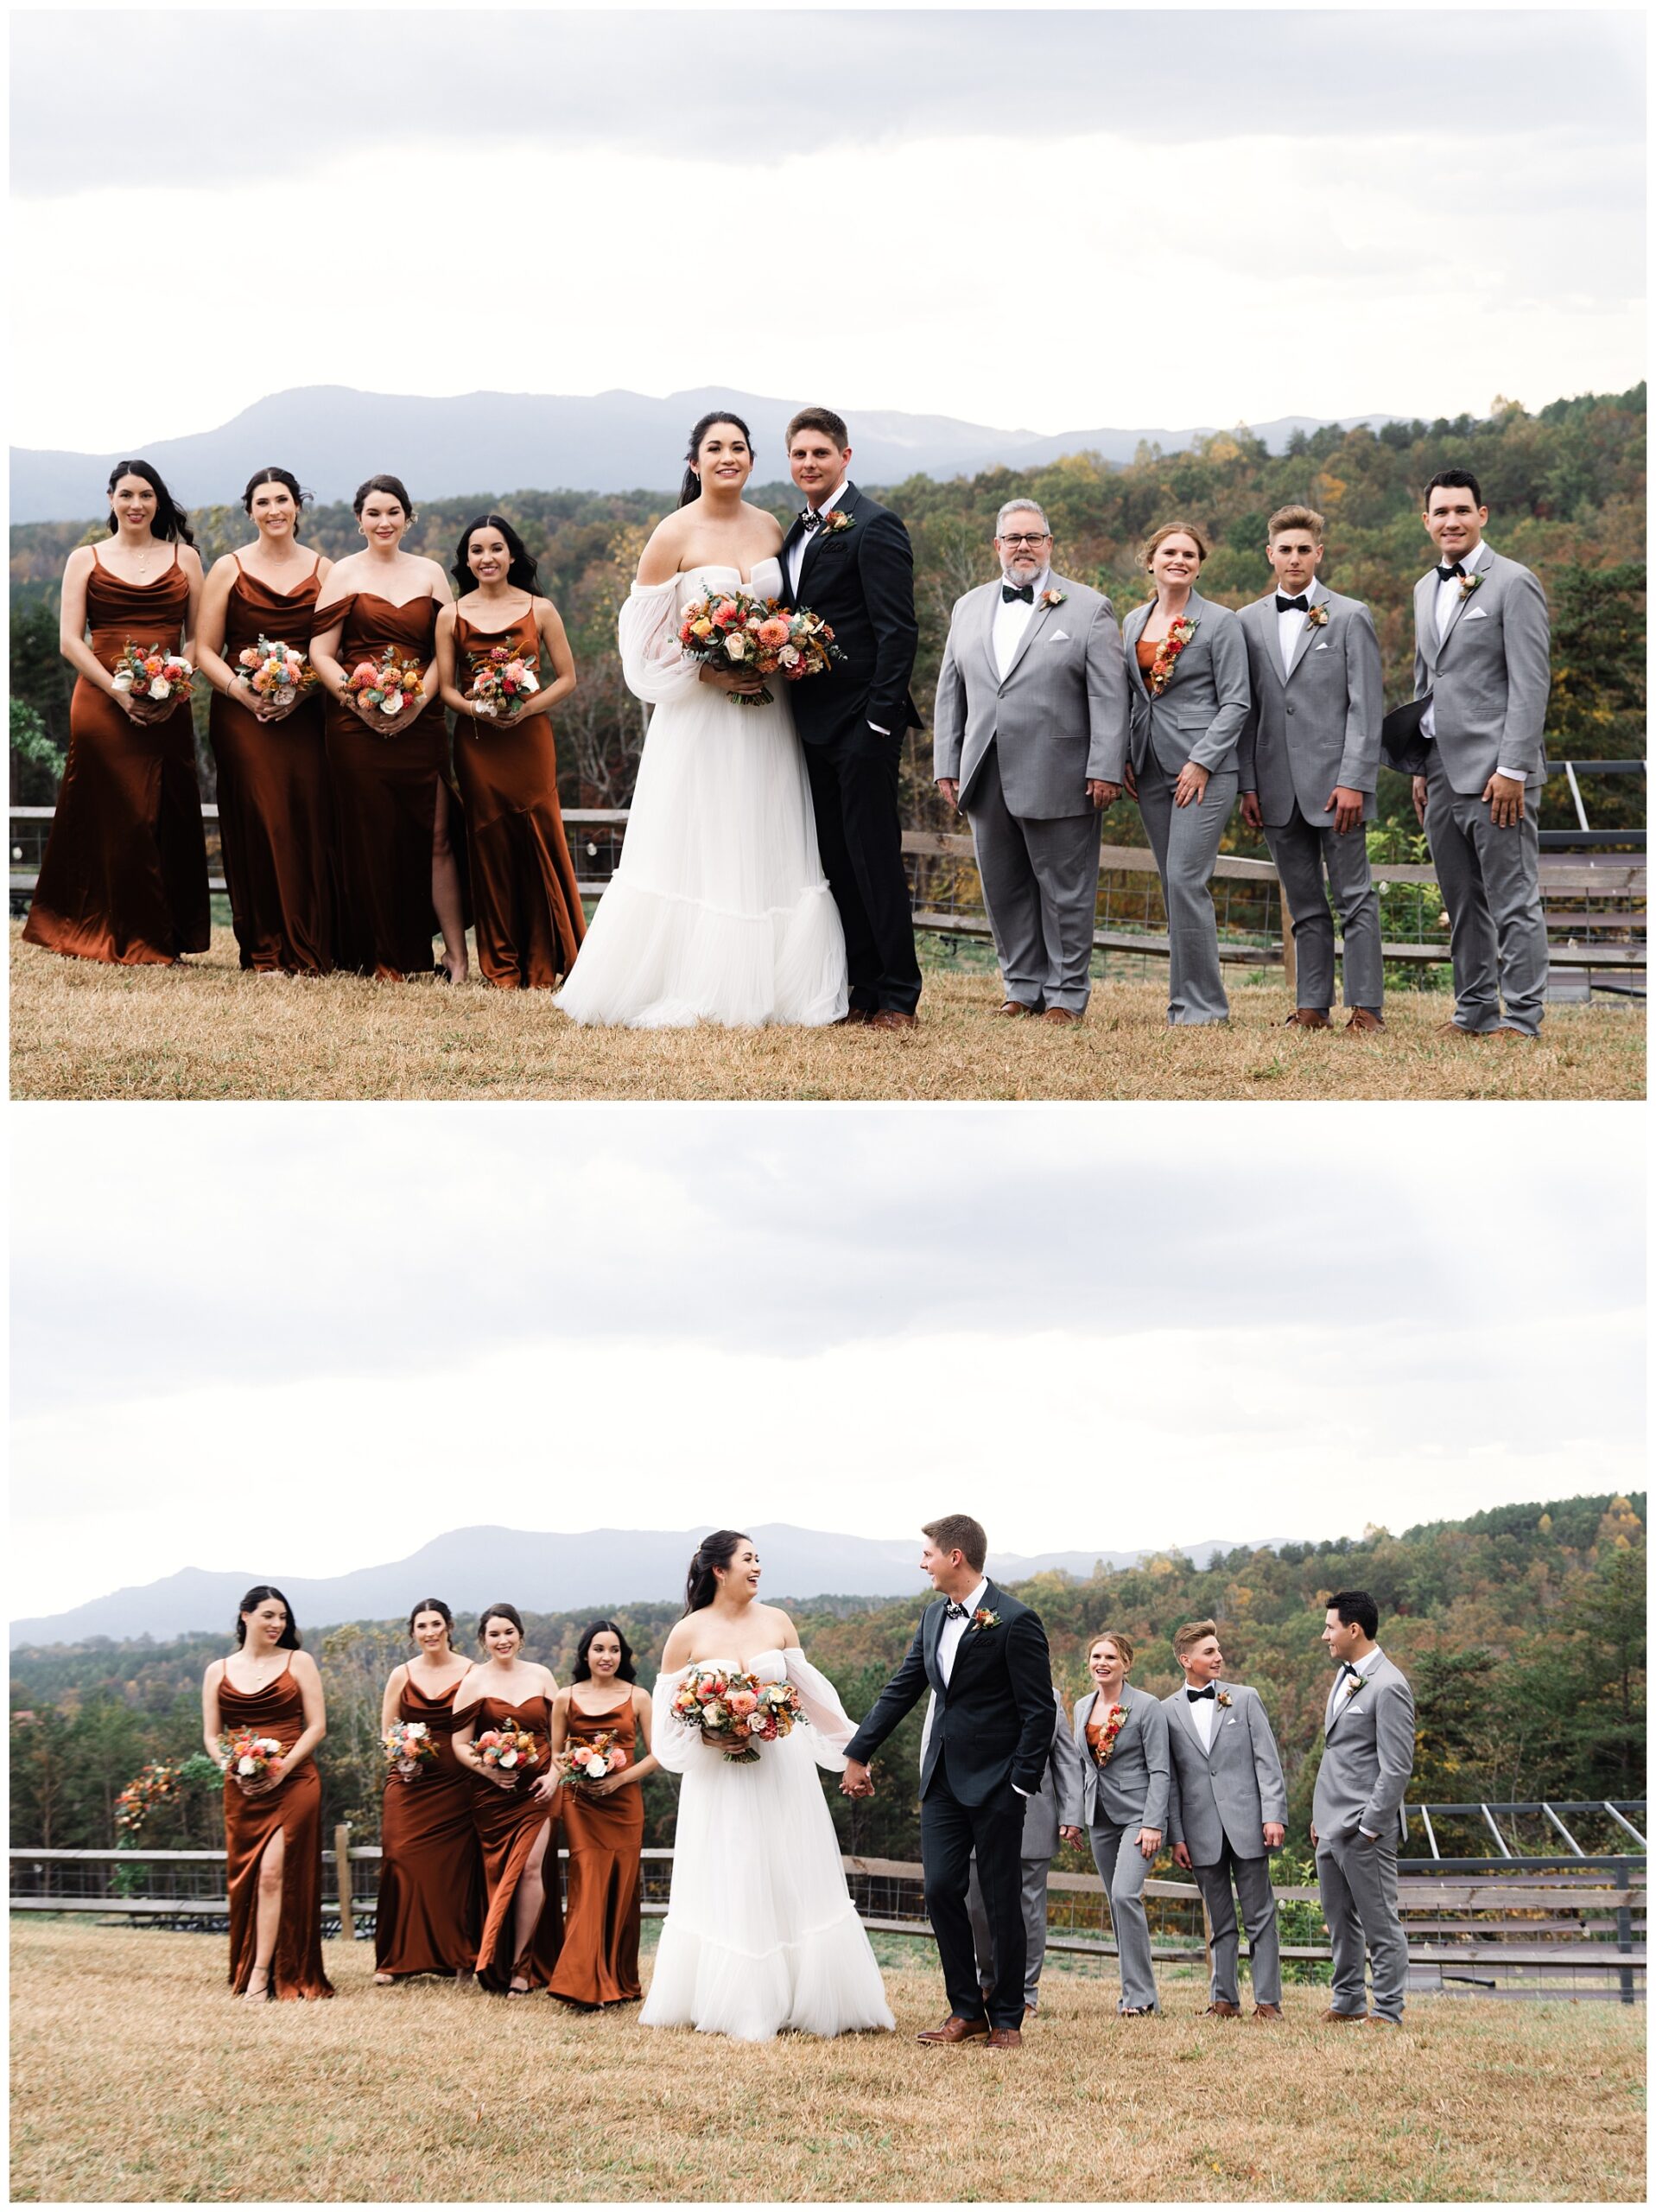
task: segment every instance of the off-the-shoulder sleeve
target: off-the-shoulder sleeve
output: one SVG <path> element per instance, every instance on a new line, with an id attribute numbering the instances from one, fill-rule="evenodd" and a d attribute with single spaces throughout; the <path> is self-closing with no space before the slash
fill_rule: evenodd
<path id="1" fill-rule="evenodd" d="M 651 703 L 689 696 L 699 683 L 699 667 L 684 656 L 679 638 L 676 582 L 671 579 L 658 586 L 633 585 L 619 618 L 618 634 L 625 680 L 635 696 Z"/>
<path id="2" fill-rule="evenodd" d="M 807 1660 L 797 1647 L 787 1649 L 784 1654 L 788 1680 L 797 1691 L 805 1716 L 810 1725 L 812 1751 L 819 1765 L 831 1771 L 843 1773 L 846 1763 L 846 1748 L 855 1732 L 855 1725 L 846 1713 L 836 1691 L 827 1677 Z"/>
<path id="3" fill-rule="evenodd" d="M 682 1774 L 695 1760 L 720 1757 L 704 1744 L 698 1732 L 688 1729 L 673 1716 L 672 1707 L 674 1699 L 688 1669 L 680 1669 L 659 1675 L 652 1693 L 651 1749 L 660 1765 L 668 1771 Z"/>
<path id="4" fill-rule="evenodd" d="M 314 607 L 311 614 L 309 633 L 312 638 L 322 636 L 337 626 L 342 626 L 352 606 L 357 594 L 353 592 L 346 592 L 326 605 Z"/>

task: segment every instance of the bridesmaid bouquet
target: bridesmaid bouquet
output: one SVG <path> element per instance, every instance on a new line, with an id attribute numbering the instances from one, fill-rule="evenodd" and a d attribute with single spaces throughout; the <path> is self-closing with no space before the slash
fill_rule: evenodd
<path id="1" fill-rule="evenodd" d="M 703 1740 L 733 1763 L 749 1764 L 758 1760 L 758 1744 L 787 1735 L 803 1716 L 796 1690 L 790 1683 L 762 1682 L 752 1674 L 708 1665 L 688 1669 L 670 1707 L 673 1717 L 686 1727 L 699 1730 Z"/>
<path id="2" fill-rule="evenodd" d="M 833 628 L 807 609 L 787 609 L 777 601 L 739 593 L 711 594 L 687 604 L 678 633 L 687 658 L 726 673 L 754 672 L 765 678 L 777 674 L 790 683 L 822 673 L 844 655 L 834 644 Z M 771 703 L 772 695 L 762 686 L 757 692 L 727 694 L 740 704 Z"/>
<path id="3" fill-rule="evenodd" d="M 282 1757 L 284 1749 L 279 1740 L 245 1730 L 220 1738 L 220 1748 L 228 1761 L 228 1771 L 241 1783 L 263 1780 L 272 1761 Z"/>
<path id="4" fill-rule="evenodd" d="M 284 641 L 268 639 L 261 634 L 255 647 L 244 648 L 238 657 L 238 682 L 267 704 L 286 708 L 314 685 L 317 678 L 308 661 Z"/>
<path id="5" fill-rule="evenodd" d="M 528 1732 L 509 1724 L 484 1732 L 475 1738 L 475 1748 L 481 1761 L 487 1767 L 516 1776 L 538 1764 L 541 1758 L 534 1737 Z"/>
<path id="6" fill-rule="evenodd" d="M 561 1779 L 568 1785 L 577 1786 L 581 1783 L 601 1780 L 628 1764 L 626 1751 L 615 1747 L 615 1732 L 605 1731 L 590 1739 L 573 1744 L 554 1758 Z"/>
<path id="7" fill-rule="evenodd" d="M 116 1796 L 114 1814 L 115 1826 L 124 1833 L 136 1834 L 150 1812 L 178 1792 L 177 1770 L 164 1763 L 150 1762 Z"/>
<path id="8" fill-rule="evenodd" d="M 383 1733 L 382 1743 L 389 1766 L 404 1780 L 412 1780 L 422 1765 L 435 1763 L 439 1756 L 439 1746 L 424 1722 L 400 1720 Z"/>
<path id="9" fill-rule="evenodd" d="M 172 702 L 190 692 L 194 671 L 192 664 L 179 653 L 163 652 L 160 647 L 140 648 L 129 639 L 111 672 L 113 690 L 121 695 L 133 694 L 157 703 Z"/>
<path id="10" fill-rule="evenodd" d="M 466 696 L 474 702 L 478 717 L 510 720 L 526 700 L 542 687 L 537 661 L 515 652 L 508 646 L 498 645 L 472 656 L 472 686 Z"/>
<path id="11" fill-rule="evenodd" d="M 423 696 L 422 670 L 419 663 L 401 660 L 396 648 L 388 646 L 378 663 L 364 659 L 351 673 L 345 686 L 347 696 L 361 700 L 389 717 L 397 715 L 406 705 Z"/>

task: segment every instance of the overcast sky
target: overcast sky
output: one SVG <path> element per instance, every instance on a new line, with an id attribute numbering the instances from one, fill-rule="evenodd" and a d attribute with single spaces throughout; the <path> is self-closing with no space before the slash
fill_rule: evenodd
<path id="1" fill-rule="evenodd" d="M 1145 1106 L 1088 1109 L 212 1108 L 14 1109 L 14 1611 L 43 1613 L 187 1566 L 318 1575 L 402 1556 L 449 1528 L 486 1521 L 549 1530 L 771 1522 L 901 1537 L 940 1510 L 974 1510 L 1009 1552 L 1336 1535 L 1639 1482 L 1642 1338 L 1637 1108 L 1535 1108 L 1460 1109 Z"/>
<path id="2" fill-rule="evenodd" d="M 758 10 L 35 10 L 12 15 L 13 298 L 39 302 L 38 339 L 16 348 L 11 442 L 97 451 L 211 427 L 268 391 L 320 382 L 409 392 L 669 391 L 711 385 L 1042 430 L 1383 411 L 1431 416 L 1627 385 L 1643 373 L 1643 18 L 1638 11 L 1380 10 L 796 10 L 768 3 Z M 44 343 L 67 301 L 98 344 Z M 143 287 L 182 279 L 145 317 Z"/>

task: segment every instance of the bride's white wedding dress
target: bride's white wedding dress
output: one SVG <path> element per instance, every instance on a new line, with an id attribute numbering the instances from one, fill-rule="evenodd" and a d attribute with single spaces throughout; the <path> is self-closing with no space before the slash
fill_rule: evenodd
<path id="1" fill-rule="evenodd" d="M 663 1766 L 681 1775 L 670 1899 L 641 2021 L 650 2026 L 688 2026 L 746 2041 L 767 2041 L 784 2028 L 824 2036 L 895 2026 L 874 1955 L 849 1898 L 837 1837 L 816 1772 L 817 1764 L 842 1774 L 853 1726 L 828 1680 L 794 1649 L 760 1653 L 749 1669 L 763 1680 L 793 1682 L 810 1725 L 762 1746 L 756 1764 L 735 1764 L 675 1719 L 669 1708 L 686 1669 L 662 1675 L 655 1686 L 651 1744 Z"/>
<path id="2" fill-rule="evenodd" d="M 619 622 L 623 671 L 630 690 L 653 705 L 619 861 L 555 1004 L 579 1022 L 649 1027 L 783 1023 L 815 1027 L 837 1021 L 848 1007 L 843 928 L 820 861 L 807 771 L 784 683 L 772 679 L 773 704 L 738 706 L 720 689 L 701 683 L 677 638 L 682 605 L 709 590 L 739 585 L 761 597 L 780 597 L 784 586 L 778 561 L 759 562 L 746 585 L 733 567 L 701 566 L 654 587 L 634 584 Z"/>

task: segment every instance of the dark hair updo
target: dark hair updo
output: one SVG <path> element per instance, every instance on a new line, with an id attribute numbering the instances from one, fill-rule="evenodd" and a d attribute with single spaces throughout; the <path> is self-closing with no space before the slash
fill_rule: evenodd
<path id="1" fill-rule="evenodd" d="M 406 487 L 400 478 L 392 474 L 380 474 L 371 477 L 358 487 L 352 500 L 353 513 L 359 519 L 368 497 L 376 492 L 391 494 L 400 502 L 409 519 L 413 518 L 414 508 Z"/>
<path id="2" fill-rule="evenodd" d="M 521 1641 L 524 1635 L 523 1625 L 521 1615 L 516 1607 L 509 1603 L 499 1602 L 485 1608 L 479 1617 L 478 1635 L 480 1644 L 485 1639 L 489 1624 L 496 1617 L 504 1618 L 516 1628 Z"/>
<path id="3" fill-rule="evenodd" d="M 266 483 L 275 483 L 287 488 L 292 495 L 296 511 L 294 535 L 298 536 L 298 518 L 312 496 L 301 488 L 295 476 L 286 468 L 272 466 L 258 469 L 249 480 L 243 494 L 244 509 L 251 515 L 254 493 Z"/>
<path id="4" fill-rule="evenodd" d="M 282 1632 L 277 1640 L 278 1648 L 294 1649 L 301 1648 L 292 1607 L 282 1592 L 274 1586 L 258 1585 L 250 1590 L 239 1602 L 235 1629 L 238 1649 L 244 1646 L 246 1632 L 245 1615 L 267 1600 L 275 1599 L 283 1606 L 287 1618 Z"/>
<path id="5" fill-rule="evenodd" d="M 717 410 L 704 415 L 693 427 L 686 456 L 686 467 L 678 504 L 682 508 L 700 496 L 701 487 L 700 477 L 693 465 L 707 433 L 715 423 L 728 423 L 740 431 L 752 453 L 752 437 L 747 425 L 739 416 L 727 410 Z"/>
<path id="6" fill-rule="evenodd" d="M 112 495 L 119 480 L 125 475 L 136 475 L 149 484 L 156 494 L 156 509 L 150 525 L 152 537 L 181 542 L 193 547 L 195 542 L 184 511 L 175 505 L 162 477 L 151 464 L 138 459 L 126 459 L 115 465 L 107 480 L 106 493 Z M 107 522 L 107 533 L 113 536 L 118 529 L 117 518 L 111 511 Z"/>
<path id="7" fill-rule="evenodd" d="M 592 1643 L 600 1633 L 609 1632 L 618 1638 L 620 1647 L 620 1659 L 617 1671 L 619 1678 L 631 1683 L 637 1681 L 635 1656 L 627 1637 L 619 1623 L 609 1619 L 600 1619 L 589 1624 L 582 1632 L 578 1642 L 571 1680 L 577 1682 L 592 1678 L 588 1655 Z"/>
<path id="8" fill-rule="evenodd" d="M 416 1603 L 411 1610 L 408 1624 L 408 1632 L 410 1637 L 414 1636 L 416 1622 L 422 1612 L 435 1611 L 441 1615 L 447 1625 L 451 1639 L 454 1627 L 454 1616 L 448 1605 L 439 1598 L 428 1598 Z"/>
<path id="9" fill-rule="evenodd" d="M 717 1593 L 718 1584 L 714 1568 L 728 1567 L 739 1546 L 752 1540 L 742 1532 L 725 1529 L 714 1532 L 705 1539 L 693 1556 L 687 1576 L 686 1594 L 686 1613 L 695 1612 L 711 1604 Z"/>
<path id="10" fill-rule="evenodd" d="M 537 566 L 516 530 L 504 516 L 490 512 L 471 519 L 461 531 L 451 571 L 463 595 L 477 588 L 477 579 L 470 569 L 467 559 L 471 537 L 477 531 L 487 527 L 498 530 L 505 540 L 510 557 L 507 583 L 535 597 L 542 594 Z"/>

